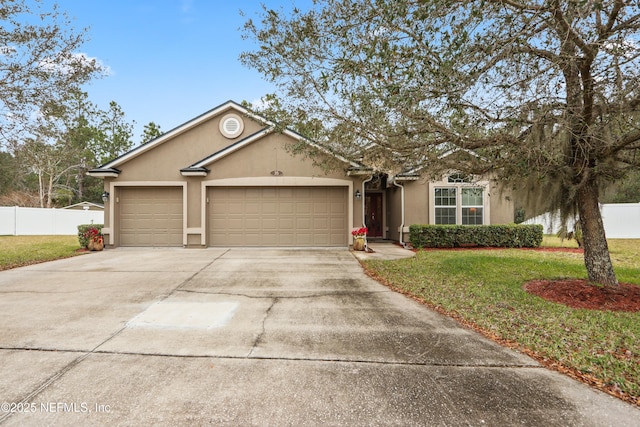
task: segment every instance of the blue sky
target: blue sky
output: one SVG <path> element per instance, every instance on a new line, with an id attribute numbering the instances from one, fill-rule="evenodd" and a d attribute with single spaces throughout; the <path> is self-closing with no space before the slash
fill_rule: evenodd
<path id="1" fill-rule="evenodd" d="M 106 110 L 110 101 L 116 101 L 122 108 L 129 123 L 135 119 L 134 144 L 138 145 L 144 125 L 152 121 L 160 125 L 163 131 L 167 131 L 230 99 L 239 102 L 246 100 L 252 102 L 275 90 L 274 86 L 265 81 L 259 73 L 242 65 L 238 59 L 241 52 L 255 47 L 250 40 L 242 40 L 240 27 L 250 18 L 256 20 L 261 1 L 242 0 L 230 1 L 203 0 L 57 0 L 60 7 L 72 20 L 72 26 L 77 30 L 88 27 L 88 41 L 81 50 L 89 56 L 97 58 L 110 69 L 110 76 L 95 80 L 85 87 L 91 101 Z M 292 8 L 293 0 L 262 0 L 269 8 L 279 9 L 281 5 L 288 11 Z M 295 0 L 295 4 L 300 5 L 310 1 Z"/>

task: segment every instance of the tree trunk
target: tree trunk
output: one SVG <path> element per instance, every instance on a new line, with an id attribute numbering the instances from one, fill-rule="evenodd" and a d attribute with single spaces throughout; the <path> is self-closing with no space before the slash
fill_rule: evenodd
<path id="1" fill-rule="evenodd" d="M 79 201 L 83 201 L 84 199 L 84 175 L 85 171 L 84 167 L 81 166 L 77 175 L 78 191 L 78 197 Z"/>
<path id="2" fill-rule="evenodd" d="M 40 207 L 43 208 L 45 207 L 44 200 L 45 195 L 44 190 L 44 183 L 43 179 L 42 172 L 38 171 L 38 177 L 39 191 Z"/>
<path id="3" fill-rule="evenodd" d="M 590 282 L 600 284 L 606 286 L 618 286 L 618 282 L 613 268 L 610 256 L 598 200 L 598 189 L 595 183 L 590 182 L 578 190 L 577 198 L 580 220 L 584 243 L 584 260 Z"/>
<path id="4" fill-rule="evenodd" d="M 48 187 L 47 198 L 47 202 L 46 207 L 51 209 L 52 205 L 53 183 L 53 177 L 51 174 L 49 177 Z"/>

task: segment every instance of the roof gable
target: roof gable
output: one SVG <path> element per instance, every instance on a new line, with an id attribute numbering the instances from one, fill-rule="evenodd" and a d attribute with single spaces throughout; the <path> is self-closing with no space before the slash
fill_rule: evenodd
<path id="1" fill-rule="evenodd" d="M 226 102 L 146 143 L 141 145 L 95 169 L 89 171 L 90 175 L 98 177 L 117 177 L 120 173 L 119 167 L 130 160 L 142 155 L 192 129 L 216 117 L 229 112 L 235 112 L 242 116 L 251 118 L 264 127 L 258 131 L 235 142 L 226 147 L 211 154 L 180 170 L 181 174 L 185 176 L 203 176 L 209 172 L 206 166 L 257 141 L 274 132 L 278 128 L 277 124 L 255 113 L 233 101 Z M 304 142 L 326 154 L 334 157 L 354 167 L 358 165 L 333 153 L 292 130 L 287 128 L 278 131 L 296 140 Z"/>
<path id="2" fill-rule="evenodd" d="M 98 170 L 115 169 L 120 165 L 168 141 L 209 120 L 214 117 L 219 115 L 229 110 L 234 110 L 239 113 L 250 117 L 266 125 L 275 125 L 264 118 L 253 113 L 239 104 L 233 101 L 228 101 L 171 130 L 156 138 L 141 145 L 97 168 Z"/>

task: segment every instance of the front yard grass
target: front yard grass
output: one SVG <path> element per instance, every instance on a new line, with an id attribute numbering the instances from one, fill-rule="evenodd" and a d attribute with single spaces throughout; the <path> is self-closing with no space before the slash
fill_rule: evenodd
<path id="1" fill-rule="evenodd" d="M 640 313 L 601 311 L 568 308 L 525 292 L 522 287 L 525 282 L 536 279 L 587 278 L 582 253 L 558 252 L 546 252 L 516 249 L 459 251 L 437 250 L 419 251 L 414 258 L 392 261 L 367 261 L 363 263 L 370 274 L 397 289 L 505 344 L 515 347 L 533 356 L 544 364 L 578 378 L 635 404 L 640 404 Z M 619 281 L 640 285 L 640 240 L 609 240 L 610 250 Z M 564 247 L 574 247 L 575 242 L 564 241 Z"/>
<path id="2" fill-rule="evenodd" d="M 77 236 L 0 236 L 0 271 L 22 266 L 73 256 L 77 254 L 76 250 L 80 248 Z"/>

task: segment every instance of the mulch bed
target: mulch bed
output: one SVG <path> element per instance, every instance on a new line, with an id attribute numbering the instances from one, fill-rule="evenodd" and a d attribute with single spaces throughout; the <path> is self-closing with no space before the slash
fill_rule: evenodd
<path id="1" fill-rule="evenodd" d="M 547 252 L 557 252 L 580 253 L 585 253 L 583 248 L 554 247 L 526 248 L 515 248 L 493 247 L 467 246 L 469 247 L 440 248 L 429 248 L 411 249 L 415 252 L 422 251 L 459 251 L 482 250 L 495 250 L 516 249 L 528 251 Z"/>
<path id="2" fill-rule="evenodd" d="M 564 280 L 536 280 L 525 283 L 523 287 L 526 291 L 553 302 L 560 303 L 572 308 L 597 310 L 626 311 L 633 312 L 640 311 L 640 286 L 621 282 L 618 287 L 608 287 L 591 284 L 587 280 L 575 279 L 566 279 Z"/>

